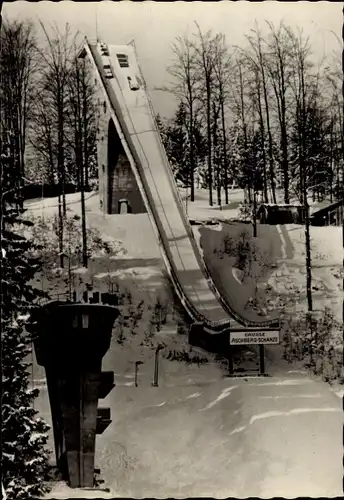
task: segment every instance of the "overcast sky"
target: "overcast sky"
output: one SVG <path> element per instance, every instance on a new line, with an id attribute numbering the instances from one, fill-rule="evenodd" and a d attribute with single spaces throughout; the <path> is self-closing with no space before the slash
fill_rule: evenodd
<path id="1" fill-rule="evenodd" d="M 341 32 L 343 20 L 342 11 L 343 7 L 341 2 L 280 2 L 276 1 L 256 2 L 241 1 L 235 2 L 228 1 L 214 2 L 155 2 L 149 1 L 134 3 L 129 1 L 113 2 L 109 1 L 95 2 L 75 2 L 71 1 L 55 2 L 42 1 L 36 2 L 17 1 L 12 3 L 3 3 L 3 18 L 23 20 L 28 18 L 38 25 L 38 18 L 47 26 L 55 24 L 63 31 L 67 22 L 75 30 L 91 39 L 96 39 L 96 29 L 98 25 L 98 34 L 107 44 L 125 44 L 135 38 L 141 65 L 157 112 L 164 116 L 172 114 L 174 103 L 168 95 L 153 90 L 153 86 L 160 86 L 167 82 L 166 67 L 171 60 L 171 45 L 177 36 L 190 35 L 195 31 L 194 21 L 197 21 L 204 32 L 210 29 L 225 34 L 228 45 L 245 46 L 245 35 L 253 28 L 256 19 L 263 31 L 265 19 L 277 25 L 283 20 L 292 27 L 302 27 L 305 33 L 310 36 L 314 53 L 320 59 L 323 54 L 329 54 L 334 50 L 342 50 L 332 31 L 341 39 Z M 37 25 L 37 31 L 40 35 L 40 29 Z"/>

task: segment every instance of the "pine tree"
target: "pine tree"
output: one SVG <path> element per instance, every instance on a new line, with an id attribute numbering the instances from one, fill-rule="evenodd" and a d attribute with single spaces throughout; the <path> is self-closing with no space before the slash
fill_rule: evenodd
<path id="1" fill-rule="evenodd" d="M 170 130 L 170 135 L 172 159 L 172 166 L 176 180 L 188 186 L 190 182 L 189 146 L 189 141 L 187 127 L 187 119 L 185 105 L 180 101 L 174 117 L 173 124 Z"/>
<path id="2" fill-rule="evenodd" d="M 1 341 L 2 353 L 2 455 L 1 460 L 2 480 L 8 499 L 26 499 L 44 492 L 47 488 L 44 481 L 48 463 L 48 452 L 46 448 L 48 426 L 33 407 L 33 401 L 38 396 L 39 390 L 29 388 L 29 368 L 31 364 L 26 361 L 31 351 L 31 337 L 25 330 L 25 322 L 35 301 L 43 293 L 33 287 L 30 282 L 39 268 L 39 260 L 29 257 L 34 245 L 28 240 L 19 234 L 17 228 L 22 225 L 27 226 L 32 224 L 22 219 L 23 211 L 13 208 L 16 199 L 15 190 L 10 188 L 8 169 L 10 157 L 4 149 L 1 153 L 1 172 L 2 190 L 1 235 L 1 298 L 2 304 L 1 325 L 2 337 Z"/>

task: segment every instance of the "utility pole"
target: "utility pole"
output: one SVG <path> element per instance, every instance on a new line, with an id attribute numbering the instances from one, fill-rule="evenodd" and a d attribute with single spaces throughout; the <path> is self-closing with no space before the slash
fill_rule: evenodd
<path id="1" fill-rule="evenodd" d="M 88 268 L 87 241 L 86 218 L 85 201 L 84 178 L 84 163 L 85 162 L 81 161 L 80 168 L 80 173 L 81 195 L 81 208 L 82 230 L 82 251 L 83 267 Z"/>

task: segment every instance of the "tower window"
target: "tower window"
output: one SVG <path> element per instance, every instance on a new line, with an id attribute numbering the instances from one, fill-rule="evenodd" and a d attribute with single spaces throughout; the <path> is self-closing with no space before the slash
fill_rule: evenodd
<path id="1" fill-rule="evenodd" d="M 125 54 L 117 54 L 117 57 L 120 67 L 123 68 L 129 67 L 128 56 Z"/>

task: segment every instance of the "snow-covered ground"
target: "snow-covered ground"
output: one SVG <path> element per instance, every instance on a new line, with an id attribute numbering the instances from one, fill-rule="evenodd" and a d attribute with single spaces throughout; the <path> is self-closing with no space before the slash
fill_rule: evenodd
<path id="1" fill-rule="evenodd" d="M 338 226 L 330 226 L 320 227 L 310 226 L 311 246 L 312 280 L 314 304 L 316 310 L 322 309 L 326 306 L 330 308 L 338 320 L 342 321 L 343 279 L 343 261 L 342 228 Z M 276 226 L 280 232 L 282 245 L 282 255 L 281 260 L 285 264 L 282 271 L 284 275 L 282 281 L 277 269 L 275 274 L 274 285 L 278 291 L 290 285 L 298 289 L 300 294 L 305 294 L 305 234 L 303 226 L 293 225 Z"/>
<path id="2" fill-rule="evenodd" d="M 125 372 L 121 371 L 123 353 L 114 351 L 103 367 L 115 371 L 116 387 L 102 403 L 111 408 L 113 421 L 103 435 L 97 437 L 96 462 L 101 469 L 103 478 L 113 497 L 151 498 L 182 498 L 191 497 L 238 498 L 253 497 L 268 498 L 276 496 L 291 498 L 302 496 L 315 497 L 339 496 L 342 492 L 342 447 L 341 438 L 343 419 L 340 399 L 330 392 L 326 384 L 310 378 L 305 372 L 296 370 L 287 365 L 282 373 L 280 363 L 274 376 L 263 378 L 224 378 L 225 371 L 217 364 L 187 367 L 183 364 L 162 359 L 160 365 L 161 376 L 158 387 L 151 387 L 154 359 L 146 358 L 139 374 L 139 387 L 133 387 L 133 367 Z M 41 398 L 38 403 L 43 416 L 49 421 L 49 405 Z M 268 363 L 267 370 L 274 375 L 274 366 Z"/>
<path id="3" fill-rule="evenodd" d="M 133 278 L 140 289 L 145 282 L 151 286 L 155 287 L 165 282 L 161 257 L 159 249 L 149 218 L 147 214 L 106 215 L 101 212 L 99 206 L 99 196 L 95 193 L 90 193 L 86 200 L 87 226 L 99 231 L 103 240 L 113 242 L 118 242 L 118 246 L 123 249 L 118 255 L 111 257 L 110 268 L 103 266 L 108 266 L 110 262 L 102 263 L 99 255 L 94 257 L 97 263 L 92 269 L 92 263 L 89 272 L 79 269 L 79 274 L 83 274 L 83 281 L 87 282 L 91 277 L 97 280 L 106 280 L 109 275 L 118 281 Z M 27 216 L 32 217 L 38 216 L 51 217 L 57 214 L 57 198 L 50 198 L 42 202 L 27 203 Z M 67 206 L 71 215 L 76 214 L 81 217 L 80 193 L 67 195 Z M 78 275 L 78 270 L 74 271 Z"/>
<path id="4" fill-rule="evenodd" d="M 264 281 L 269 285 L 281 296 L 295 294 L 295 305 L 298 310 L 305 310 L 306 280 L 305 234 L 304 226 L 295 224 L 279 225 L 258 225 L 258 236 L 256 244 L 272 263 L 274 267 L 268 270 L 268 279 L 258 281 Z M 312 278 L 314 308 L 318 310 L 328 306 L 338 320 L 342 321 L 342 301 L 343 261 L 342 228 L 338 226 L 328 226 L 320 227 L 310 226 L 311 244 Z M 240 271 L 232 268 L 233 262 L 228 258 L 214 254 L 214 250 L 219 250 L 225 236 L 234 238 L 244 231 L 252 238 L 252 224 L 237 223 L 229 221 L 213 226 L 194 226 L 193 231 L 197 242 L 208 263 L 211 261 L 216 273 L 225 287 L 233 278 L 240 282 Z M 204 192 L 202 197 L 197 202 L 203 211 L 202 220 L 207 220 L 204 204 L 208 203 Z M 233 212 L 231 219 L 237 219 L 239 214 Z M 193 210 L 198 211 L 196 205 Z M 216 218 L 221 219 L 217 213 Z"/>
<path id="5" fill-rule="evenodd" d="M 195 201 L 190 203 L 190 191 L 180 187 L 179 191 L 183 202 L 184 209 L 188 215 L 189 219 L 197 221 L 205 221 L 214 219 L 219 220 L 225 220 L 236 219 L 238 216 L 238 209 L 244 198 L 244 192 L 240 189 L 229 189 L 229 203 L 225 205 L 225 196 L 222 190 L 222 203 L 220 206 L 217 202 L 217 192 L 213 189 L 213 206 L 209 206 L 209 193 L 207 190 L 199 189 L 195 189 Z"/>
<path id="6" fill-rule="evenodd" d="M 134 497 L 177 498 L 209 496 L 214 498 L 255 496 L 262 498 L 277 496 L 292 498 L 299 496 L 338 496 L 342 494 L 342 416 L 341 399 L 324 383 L 310 376 L 299 368 L 281 361 L 280 346 L 267 348 L 266 365 L 270 378 L 226 378 L 226 368 L 209 357 L 209 364 L 197 366 L 166 359 L 167 350 L 188 350 L 186 337 L 176 333 L 176 319 L 169 313 L 167 323 L 155 337 L 155 342 L 163 341 L 167 347 L 161 351 L 159 387 L 152 387 L 154 368 L 154 351 L 141 344 L 150 314 L 147 305 L 153 305 L 157 298 L 171 302 L 171 297 L 157 243 L 147 215 L 104 215 L 100 212 L 98 195 L 90 195 L 86 203 L 88 224 L 99 229 L 104 239 L 119 241 L 126 252 L 106 260 L 103 256 L 94 256 L 87 272 L 76 272 L 80 288 L 91 281 L 95 290 L 108 290 L 110 276 L 117 282 L 121 291 L 125 288 L 132 293 L 132 305 L 143 299 L 147 307 L 135 338 L 127 338 L 121 346 L 115 333 L 109 350 L 103 360 L 103 370 L 114 370 L 116 386 L 101 404 L 111 408 L 113 422 L 97 440 L 96 463 L 112 497 Z M 302 227 L 286 227 L 287 236 L 280 236 L 276 228 L 274 234 L 277 258 L 286 261 L 290 273 L 294 272 L 293 261 L 302 266 Z M 32 375 L 34 386 L 40 387 L 41 393 L 34 405 L 50 423 L 50 411 L 43 367 L 37 367 L 35 360 Z M 317 230 L 326 228 L 312 228 L 312 243 L 319 253 L 314 262 L 325 263 L 320 254 L 329 254 L 329 265 L 337 268 L 339 256 L 328 242 L 322 244 Z M 226 211 L 207 207 L 207 193 L 203 191 L 188 214 L 196 219 L 212 218 Z M 39 202 L 28 203 L 28 215 L 55 215 L 54 199 L 44 200 L 44 211 Z M 56 486 L 49 498 L 72 497 L 70 490 L 61 484 Z M 77 195 L 67 195 L 71 213 L 81 213 Z M 45 285 L 60 291 L 67 285 L 57 277 Z M 144 362 L 139 368 L 139 386 L 133 386 L 135 361 Z M 329 228 L 329 237 L 333 241 L 338 228 Z M 78 492 L 79 498 L 92 496 L 82 490 Z M 95 491 L 93 497 L 99 498 L 108 495 Z M 232 207 L 233 218 L 236 209 Z"/>

